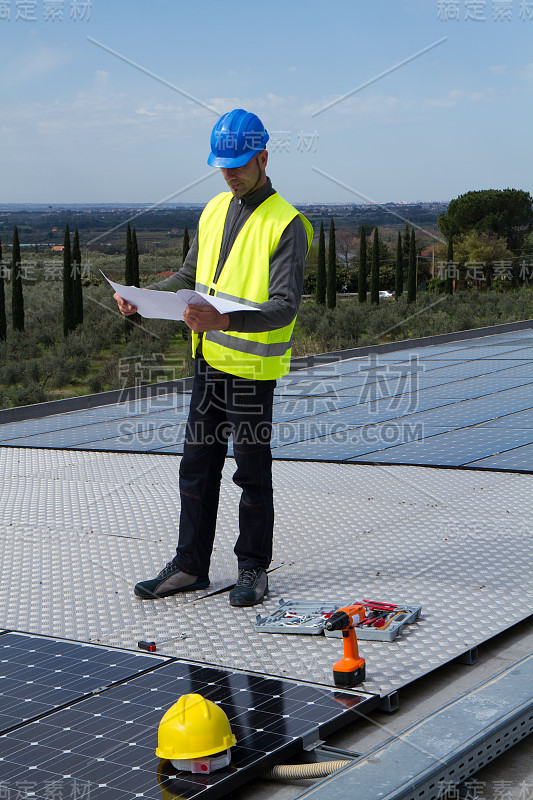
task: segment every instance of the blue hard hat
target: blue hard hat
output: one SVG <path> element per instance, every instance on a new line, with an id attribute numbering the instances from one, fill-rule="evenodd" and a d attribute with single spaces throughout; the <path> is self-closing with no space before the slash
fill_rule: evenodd
<path id="1" fill-rule="evenodd" d="M 211 136 L 211 150 L 207 162 L 210 166 L 232 168 L 245 165 L 255 154 L 262 151 L 268 140 L 269 136 L 260 119 L 254 114 L 243 109 L 235 109 L 221 116 L 214 127 Z"/>

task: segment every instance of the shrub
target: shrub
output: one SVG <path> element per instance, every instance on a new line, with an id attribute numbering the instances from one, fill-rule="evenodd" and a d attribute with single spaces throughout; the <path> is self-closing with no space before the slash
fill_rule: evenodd
<path id="1" fill-rule="evenodd" d="M 533 318 L 533 291 L 524 287 L 519 290 L 502 294 L 496 291 L 461 290 L 450 296 L 432 293 L 420 294 L 415 304 L 407 305 L 405 295 L 394 302 L 383 302 L 376 306 L 369 306 L 350 300 L 341 301 L 334 310 L 327 310 L 312 303 L 302 304 L 295 330 L 294 354 L 301 355 L 343 349 L 369 344 L 423 337 Z"/>

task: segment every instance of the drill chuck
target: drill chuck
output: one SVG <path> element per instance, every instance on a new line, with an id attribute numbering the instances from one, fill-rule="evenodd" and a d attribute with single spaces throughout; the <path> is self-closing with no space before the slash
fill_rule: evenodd
<path id="1" fill-rule="evenodd" d="M 342 630 L 348 628 L 351 624 L 351 618 L 345 611 L 339 610 L 332 615 L 327 621 L 325 625 L 326 630 L 331 631 Z"/>

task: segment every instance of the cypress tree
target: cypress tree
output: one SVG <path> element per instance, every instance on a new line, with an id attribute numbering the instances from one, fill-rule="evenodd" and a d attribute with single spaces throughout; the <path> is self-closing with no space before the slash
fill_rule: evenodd
<path id="1" fill-rule="evenodd" d="M 334 219 L 332 217 L 330 224 L 329 236 L 328 255 L 326 293 L 327 307 L 331 309 L 335 308 L 336 304 L 336 254 L 335 231 Z"/>
<path id="2" fill-rule="evenodd" d="M 5 307 L 5 298 L 4 275 L 4 267 L 2 257 L 2 248 L 1 237 L 0 239 L 0 341 L 5 341 L 7 337 L 7 325 Z"/>
<path id="3" fill-rule="evenodd" d="M 66 222 L 64 238 L 63 261 L 63 332 L 65 337 L 75 328 L 74 313 L 74 282 L 72 278 L 72 261 L 70 235 L 68 223 Z"/>
<path id="4" fill-rule="evenodd" d="M 132 240 L 132 236 L 131 229 L 129 221 L 127 226 L 126 243 L 126 251 L 125 272 L 125 276 L 124 281 L 126 286 L 130 286 L 133 285 L 133 261 Z"/>
<path id="5" fill-rule="evenodd" d="M 140 285 L 139 260 L 139 252 L 135 226 L 131 234 L 131 265 L 132 285 L 139 287 Z M 140 325 L 140 315 L 136 313 L 129 316 L 126 320 L 126 325 L 129 333 L 134 325 Z"/>
<path id="6" fill-rule="evenodd" d="M 362 224 L 360 234 L 360 250 L 359 259 L 358 282 L 358 298 L 360 303 L 366 302 L 367 298 L 367 250 L 365 226 Z"/>
<path id="7" fill-rule="evenodd" d="M 447 250 L 447 263 L 446 267 L 445 290 L 445 294 L 453 294 L 453 272 L 452 274 L 453 266 L 453 234 L 450 233 L 448 237 Z"/>
<path id="8" fill-rule="evenodd" d="M 375 304 L 379 304 L 379 239 L 378 228 L 376 227 L 374 231 L 374 235 L 372 251 L 371 278 L 371 292 L 370 301 Z"/>
<path id="9" fill-rule="evenodd" d="M 131 238 L 131 244 L 132 252 L 131 256 L 132 260 L 132 271 L 133 285 L 140 287 L 139 264 L 139 253 L 136 232 L 135 226 L 132 231 Z"/>
<path id="10" fill-rule="evenodd" d="M 83 300 L 81 274 L 81 263 L 82 259 L 80 246 L 78 229 L 76 227 L 75 231 L 72 250 L 72 257 L 74 277 L 73 280 L 73 322 L 75 327 L 83 323 Z"/>
<path id="11" fill-rule="evenodd" d="M 416 262 L 416 243 L 414 227 L 411 232 L 409 250 L 409 258 L 407 296 L 407 302 L 410 303 L 416 301 L 417 287 Z"/>
<path id="12" fill-rule="evenodd" d="M 316 294 L 316 304 L 325 305 L 326 301 L 326 268 L 325 245 L 325 238 L 323 222 L 321 221 L 318 244 L 317 271 Z"/>
<path id="13" fill-rule="evenodd" d="M 17 226 L 15 226 L 13 236 L 12 259 L 12 323 L 14 330 L 24 331 L 24 307 L 21 268 L 21 261 L 19 237 Z"/>
<path id="14" fill-rule="evenodd" d="M 187 229 L 187 225 L 184 230 L 183 240 L 182 253 L 182 263 L 184 262 L 190 248 L 190 244 L 188 228 Z"/>
<path id="15" fill-rule="evenodd" d="M 403 283 L 404 279 L 403 270 L 403 263 L 402 240 L 400 231 L 398 231 L 396 258 L 395 287 L 395 300 L 398 300 L 403 293 Z"/>
<path id="16" fill-rule="evenodd" d="M 406 222 L 404 230 L 403 238 L 402 251 L 404 259 L 404 273 L 406 273 L 408 267 L 409 261 L 410 242 L 411 238 L 411 233 L 408 222 Z"/>
<path id="17" fill-rule="evenodd" d="M 135 259 L 133 237 L 129 221 L 127 226 L 126 243 L 125 277 L 124 281 L 126 286 L 138 285 L 139 281 L 137 275 L 137 284 L 135 281 Z M 135 319 L 137 319 L 137 314 L 125 317 L 125 335 L 127 339 L 131 333 L 132 333 Z"/>

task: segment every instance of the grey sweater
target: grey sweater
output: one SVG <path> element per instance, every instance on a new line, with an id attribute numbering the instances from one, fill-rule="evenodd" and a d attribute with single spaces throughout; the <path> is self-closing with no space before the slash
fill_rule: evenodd
<path id="1" fill-rule="evenodd" d="M 269 299 L 260 305 L 260 311 L 237 311 L 230 314 L 230 325 L 228 330 L 239 332 L 262 332 L 281 328 L 289 324 L 297 314 L 302 292 L 305 261 L 307 250 L 307 237 L 304 225 L 299 217 L 295 217 L 283 232 L 277 247 L 270 260 Z M 215 276 L 216 282 L 237 235 L 254 210 L 268 197 L 276 192 L 267 177 L 267 183 L 257 191 L 240 199 L 233 197 L 230 203 L 225 222 L 218 265 Z M 177 272 L 166 279 L 151 285 L 146 288 L 174 292 L 182 288 L 194 288 L 195 282 L 198 248 L 198 236 L 195 236 L 182 268 Z"/>

